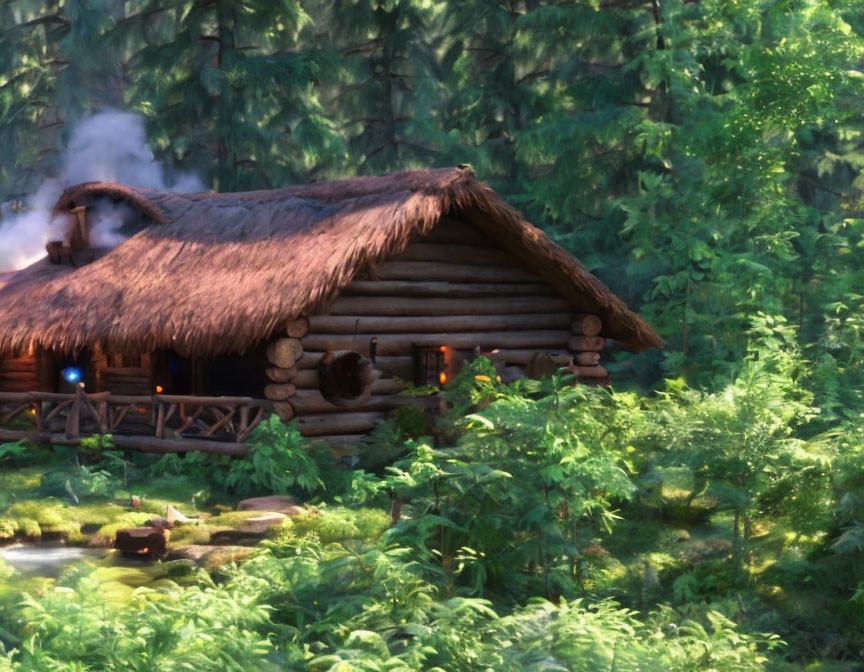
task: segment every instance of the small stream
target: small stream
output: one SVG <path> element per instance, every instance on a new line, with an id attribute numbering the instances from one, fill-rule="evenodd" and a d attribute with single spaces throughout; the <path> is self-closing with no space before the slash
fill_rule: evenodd
<path id="1" fill-rule="evenodd" d="M 77 562 L 101 560 L 109 553 L 110 549 L 30 544 L 17 544 L 0 548 L 0 559 L 4 560 L 16 570 L 23 574 L 53 578 L 58 578 L 67 567 Z"/>

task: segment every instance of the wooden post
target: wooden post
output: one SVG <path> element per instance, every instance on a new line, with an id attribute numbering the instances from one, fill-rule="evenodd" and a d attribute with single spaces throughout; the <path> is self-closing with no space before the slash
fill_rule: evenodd
<path id="1" fill-rule="evenodd" d="M 68 439 L 78 439 L 80 436 L 80 413 L 84 392 L 83 383 L 79 383 L 75 388 L 74 399 L 70 407 L 65 428 L 64 436 Z"/>

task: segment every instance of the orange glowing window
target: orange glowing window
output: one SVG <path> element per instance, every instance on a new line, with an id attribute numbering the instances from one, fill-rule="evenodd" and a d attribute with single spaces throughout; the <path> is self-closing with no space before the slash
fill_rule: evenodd
<path id="1" fill-rule="evenodd" d="M 157 385 L 155 389 L 156 389 L 156 393 L 162 393 L 164 388 L 160 385 Z"/>
<path id="2" fill-rule="evenodd" d="M 449 379 L 447 368 L 447 346 L 424 346 L 414 345 L 415 385 L 444 385 Z"/>

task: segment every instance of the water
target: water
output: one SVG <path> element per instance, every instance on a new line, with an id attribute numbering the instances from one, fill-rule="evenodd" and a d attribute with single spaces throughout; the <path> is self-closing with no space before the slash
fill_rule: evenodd
<path id="1" fill-rule="evenodd" d="M 18 544 L 11 546 L 0 548 L 0 557 L 15 569 L 23 574 L 57 578 L 69 565 L 78 562 L 99 560 L 106 556 L 107 549 L 58 546 L 26 545 Z"/>

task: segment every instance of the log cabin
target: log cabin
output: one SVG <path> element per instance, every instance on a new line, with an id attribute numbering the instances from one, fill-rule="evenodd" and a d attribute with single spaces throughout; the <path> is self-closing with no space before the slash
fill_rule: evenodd
<path id="1" fill-rule="evenodd" d="M 0 277 L 0 402 L 33 409 L 45 440 L 75 439 L 78 431 L 66 417 L 64 435 L 56 432 L 62 413 L 50 417 L 48 402 L 71 409 L 74 396 L 99 430 L 122 435 L 133 419 L 140 424 L 131 433 L 152 435 L 145 447 L 155 451 L 193 449 L 196 438 L 215 439 L 230 428 L 238 447 L 262 414 L 272 411 L 285 421 L 297 420 L 300 432 L 340 447 L 352 445 L 392 410 L 414 401 L 400 392 L 409 385 L 443 384 L 477 353 L 488 353 L 505 377 L 539 376 L 567 365 L 583 382 L 608 382 L 601 353 L 610 341 L 635 352 L 663 345 L 653 329 L 580 264 L 464 167 L 351 179 L 249 193 L 179 194 L 98 182 L 76 185 L 63 192 L 53 212 L 66 234 L 47 245 L 47 256 L 27 268 Z M 105 202 L 124 204 L 123 243 L 109 249 L 90 244 L 95 209 Z"/>

